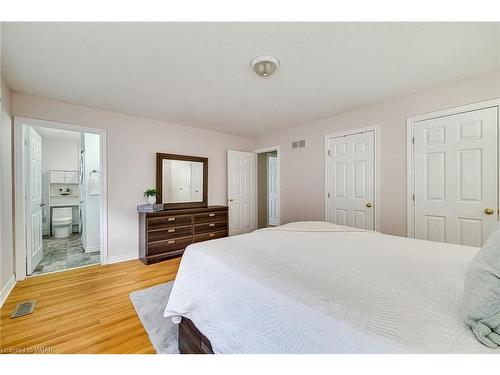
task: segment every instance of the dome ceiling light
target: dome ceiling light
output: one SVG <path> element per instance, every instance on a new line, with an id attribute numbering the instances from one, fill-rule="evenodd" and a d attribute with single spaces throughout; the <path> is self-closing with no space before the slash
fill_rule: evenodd
<path id="1" fill-rule="evenodd" d="M 251 62 L 251 67 L 255 73 L 261 77 L 266 78 L 270 76 L 275 72 L 279 65 L 279 61 L 276 57 L 270 56 L 261 56 L 254 58 Z"/>

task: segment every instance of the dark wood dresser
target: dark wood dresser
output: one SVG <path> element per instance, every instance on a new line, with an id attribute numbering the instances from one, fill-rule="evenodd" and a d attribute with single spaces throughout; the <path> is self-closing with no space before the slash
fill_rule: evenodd
<path id="1" fill-rule="evenodd" d="M 224 206 L 209 206 L 202 208 L 172 209 L 151 213 L 139 213 L 139 255 L 142 263 L 149 264 L 164 260 L 181 255 L 189 244 L 228 236 L 228 207 Z"/>

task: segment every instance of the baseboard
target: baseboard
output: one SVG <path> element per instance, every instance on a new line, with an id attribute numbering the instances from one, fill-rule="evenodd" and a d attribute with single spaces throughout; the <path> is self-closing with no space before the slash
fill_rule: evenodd
<path id="1" fill-rule="evenodd" d="M 100 251 L 100 247 L 98 244 L 97 246 L 93 246 L 87 247 L 84 249 L 85 253 L 95 252 Z"/>
<path id="2" fill-rule="evenodd" d="M 108 264 L 117 263 L 131 260 L 138 259 L 138 254 L 136 253 L 127 253 L 129 254 L 125 254 L 116 256 L 108 257 Z"/>
<path id="3" fill-rule="evenodd" d="M 1 291 L 0 294 L 0 307 L 2 307 L 7 298 L 13 289 L 16 283 L 16 280 L 15 275 L 12 275 L 10 279 L 9 279 L 7 283 Z"/>

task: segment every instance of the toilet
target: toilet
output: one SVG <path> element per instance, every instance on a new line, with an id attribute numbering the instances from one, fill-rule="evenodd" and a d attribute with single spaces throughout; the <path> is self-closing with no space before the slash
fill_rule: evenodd
<path id="1" fill-rule="evenodd" d="M 63 208 L 53 208 L 52 213 L 52 219 L 51 217 L 52 223 L 53 233 L 55 238 L 65 238 L 69 236 L 72 232 L 72 220 L 73 222 L 72 213 L 72 207 L 65 207 Z"/>

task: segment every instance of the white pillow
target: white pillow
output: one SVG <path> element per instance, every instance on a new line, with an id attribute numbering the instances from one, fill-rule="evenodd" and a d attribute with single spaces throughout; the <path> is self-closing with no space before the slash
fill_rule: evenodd
<path id="1" fill-rule="evenodd" d="M 464 289 L 464 296 L 463 315 L 465 323 L 469 325 L 480 342 L 489 347 L 494 348 L 500 347 L 500 228 L 487 241 L 472 260 L 467 271 Z"/>

